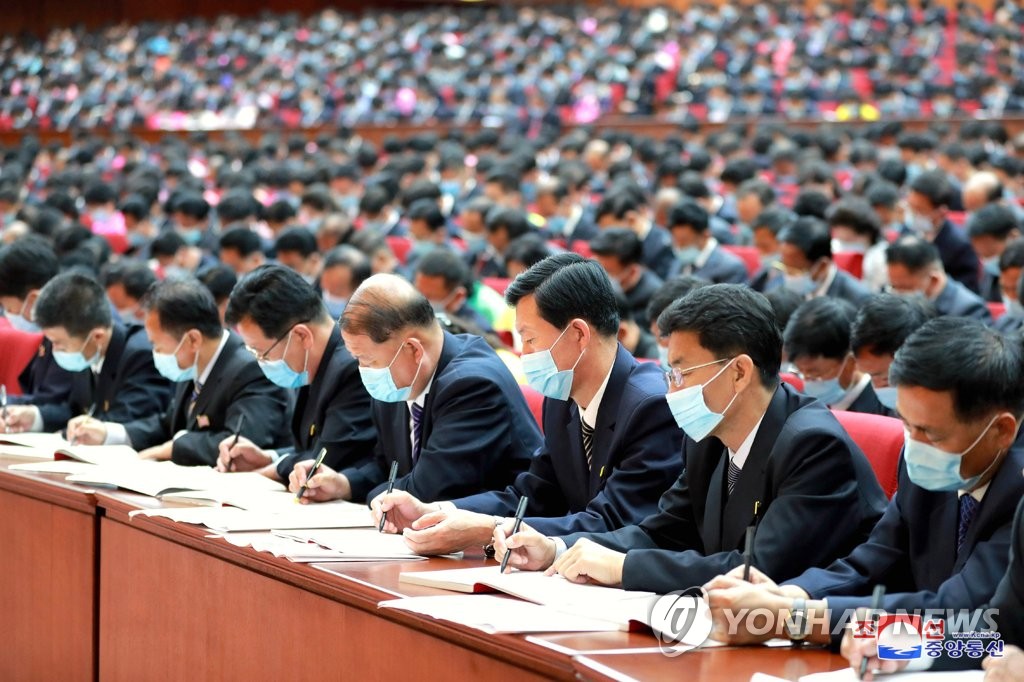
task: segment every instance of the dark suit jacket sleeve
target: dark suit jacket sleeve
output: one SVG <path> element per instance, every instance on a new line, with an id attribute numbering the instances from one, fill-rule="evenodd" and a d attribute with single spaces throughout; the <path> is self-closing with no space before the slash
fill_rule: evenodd
<path id="1" fill-rule="evenodd" d="M 776 447 L 777 457 L 786 459 L 772 475 L 778 482 L 775 495 L 760 521 L 755 538 L 753 563 L 768 575 L 779 580 L 795 575 L 808 565 L 813 565 L 835 555 L 857 530 L 860 519 L 850 511 L 857 508 L 858 494 L 856 473 L 846 444 L 828 433 L 802 429 L 792 444 L 783 432 Z M 622 573 L 624 588 L 667 592 L 701 584 L 743 563 L 742 553 L 737 549 L 706 555 L 694 515 L 684 476 L 662 499 L 659 513 L 645 520 L 639 528 L 652 540 L 653 548 L 639 549 L 618 537 L 615 549 L 628 552 Z M 595 535 L 592 540 L 604 545 L 603 535 Z M 633 542 L 636 535 L 630 534 L 624 538 Z M 823 481 L 835 482 L 833 486 L 823 485 Z"/>
<path id="2" fill-rule="evenodd" d="M 148 349 L 126 349 L 122 365 L 119 369 L 120 384 L 110 410 L 103 417 L 105 421 L 124 423 L 152 414 L 162 414 L 167 407 L 170 396 L 170 383 L 158 373 L 153 363 L 152 352 Z"/>
<path id="3" fill-rule="evenodd" d="M 909 564 L 909 529 L 900 506 L 900 492 L 896 493 L 866 542 L 858 547 L 846 557 L 835 562 L 826 569 L 813 568 L 789 582 L 802 588 L 813 598 L 828 598 L 831 624 L 834 628 L 842 622 L 844 613 L 860 607 L 870 607 L 870 592 L 875 584 L 902 585 L 912 573 Z M 954 608 L 976 608 L 987 602 L 1004 572 L 1010 543 L 1010 524 L 995 532 L 989 540 L 977 544 L 962 569 L 943 582 L 937 590 L 895 591 L 886 595 L 882 608 L 888 612 Z M 908 482 L 904 474 L 899 483 L 902 490 Z"/>
<path id="4" fill-rule="evenodd" d="M 189 430 L 173 441 L 172 461 L 181 465 L 195 465 L 212 466 L 216 464 L 219 443 L 231 434 L 234 427 L 244 414 L 245 418 L 244 435 L 260 448 L 270 448 L 277 442 L 282 431 L 287 429 L 285 422 L 288 415 L 288 400 L 285 392 L 267 380 L 257 363 L 249 363 L 241 373 L 232 377 L 228 393 L 230 397 L 221 430 Z"/>
<path id="5" fill-rule="evenodd" d="M 513 425 L 502 393 L 493 381 L 465 375 L 443 385 L 431 399 L 431 428 L 415 465 L 410 472 L 396 479 L 395 488 L 405 490 L 422 501 L 446 500 L 480 492 L 485 473 L 504 464 L 496 461 L 511 448 Z M 365 499 L 371 500 L 386 489 L 386 483 L 378 480 Z"/>
<path id="6" fill-rule="evenodd" d="M 490 515 L 511 516 L 515 514 L 520 496 L 528 495 L 531 509 L 559 515 L 565 514 L 568 510 L 556 478 L 546 440 L 535 453 L 528 470 L 519 474 L 513 483 L 502 490 L 485 492 L 452 500 L 457 508 Z M 531 525 L 539 519 L 529 516 L 525 521 Z"/>
<path id="7" fill-rule="evenodd" d="M 45 350 L 45 355 L 35 355 L 19 376 L 19 383 L 24 391 L 21 396 L 10 396 L 9 400 L 11 404 L 32 404 L 40 408 L 44 422 L 48 422 L 47 412 L 55 407 L 62 414 L 67 411 L 66 405 L 71 388 L 71 374 L 57 365 L 53 358 L 49 343 L 44 340 L 42 346 Z M 62 427 L 67 420 L 66 418 L 57 428 Z"/>
<path id="8" fill-rule="evenodd" d="M 176 401 L 172 400 L 171 404 L 163 414 L 154 414 L 123 424 L 131 446 L 136 450 L 140 450 L 164 443 L 171 438 L 170 427 L 172 416 Z"/>

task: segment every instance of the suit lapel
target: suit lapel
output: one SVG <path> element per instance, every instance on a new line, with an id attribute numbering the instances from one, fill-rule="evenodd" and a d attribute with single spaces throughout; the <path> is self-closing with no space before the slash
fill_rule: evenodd
<path id="1" fill-rule="evenodd" d="M 588 492 L 591 497 L 602 487 L 603 481 L 615 463 L 610 461 L 615 442 L 615 428 L 620 404 L 619 399 L 622 395 L 635 361 L 621 345 L 617 349 L 616 357 L 598 411 L 594 433 L 592 466 L 588 474 Z M 582 432 L 579 440 L 582 448 Z M 583 459 L 585 465 L 585 449 Z"/>
<path id="2" fill-rule="evenodd" d="M 191 395 L 193 383 L 189 385 L 186 397 L 185 413 L 189 429 L 198 427 L 197 417 L 208 413 L 208 408 L 211 401 L 219 392 L 221 379 L 228 380 L 227 370 L 232 363 L 233 357 L 240 344 L 236 337 L 229 335 L 228 340 L 210 371 L 202 390 L 197 397 L 195 407 L 190 416 L 187 411 L 187 402 Z"/>
<path id="3" fill-rule="evenodd" d="M 940 584 L 952 574 L 954 565 L 958 563 L 956 554 L 956 544 L 958 529 L 958 497 L 955 492 L 937 493 L 926 492 L 933 499 L 927 527 L 933 535 L 934 550 L 929 552 L 928 573 L 932 584 Z"/>
<path id="4" fill-rule="evenodd" d="M 731 549 L 739 547 L 746 528 L 753 520 L 755 503 L 767 504 L 770 500 L 762 499 L 765 495 L 765 483 L 772 453 L 787 416 L 786 406 L 787 394 L 785 389 L 776 388 L 768 407 L 755 435 L 753 443 L 733 492 L 728 498 L 724 507 L 721 543 L 723 549 Z"/>
<path id="5" fill-rule="evenodd" d="M 108 346 L 99 375 L 95 377 L 94 389 L 91 398 L 98 414 L 104 414 L 110 410 L 111 393 L 117 378 L 117 372 L 127 339 L 127 329 L 122 325 L 115 323 L 112 329 L 111 341 Z"/>
<path id="6" fill-rule="evenodd" d="M 972 523 L 968 529 L 963 550 L 957 557 L 954 570 L 958 572 L 980 538 L 988 537 L 995 528 L 1004 524 L 1008 518 L 1013 518 L 1020 496 L 1020 473 L 1024 465 L 1024 458 L 1017 449 L 1011 447 L 993 478 Z M 957 511 L 954 529 L 954 539 L 959 522 L 959 503 L 957 503 Z"/>
<path id="7" fill-rule="evenodd" d="M 701 453 L 686 453 L 713 461 L 717 454 L 717 462 L 709 481 L 704 513 L 703 536 L 705 554 L 709 555 L 721 551 L 721 531 L 722 525 L 725 470 L 728 460 L 727 450 L 717 438 L 710 438 L 697 445 Z"/>

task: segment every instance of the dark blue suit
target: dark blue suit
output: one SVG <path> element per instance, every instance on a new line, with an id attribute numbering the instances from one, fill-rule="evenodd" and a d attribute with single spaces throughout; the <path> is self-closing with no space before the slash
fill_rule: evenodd
<path id="1" fill-rule="evenodd" d="M 831 297 L 846 300 L 858 307 L 867 299 L 871 296 L 870 291 L 858 280 L 848 273 L 842 270 L 837 268 L 835 276 L 825 295 Z"/>
<path id="2" fill-rule="evenodd" d="M 824 404 L 781 383 L 772 396 L 732 495 L 726 493 L 727 450 L 718 438 L 710 437 L 698 443 L 688 438 L 684 440 L 685 469 L 659 502 L 658 511 L 640 523 L 607 533 L 570 535 L 564 539 L 569 547 L 582 536 L 627 555 L 623 568 L 624 588 L 668 592 L 699 585 L 742 564 L 746 528 L 754 522 L 754 506 L 758 501 L 760 519 L 754 545 L 754 564 L 773 578 L 781 580 L 841 556 L 862 542 L 885 508 L 886 499 L 867 460 Z"/>
<path id="3" fill-rule="evenodd" d="M 642 260 L 649 269 L 663 279 L 667 277 L 675 261 L 675 257 L 672 248 L 672 242 L 670 234 L 663 228 L 652 224 L 648 233 L 642 243 Z"/>
<path id="4" fill-rule="evenodd" d="M 948 278 L 947 283 L 934 301 L 935 308 L 939 315 L 954 317 L 960 317 L 976 319 L 985 323 L 991 323 L 991 315 L 984 300 L 954 279 Z"/>
<path id="5" fill-rule="evenodd" d="M 885 611 L 939 609 L 973 609 L 988 603 L 1008 566 L 1011 529 L 1014 512 L 1024 492 L 1024 448 L 1015 443 L 995 474 L 967 534 L 963 551 L 958 555 L 956 550 L 959 502 L 957 492 L 932 492 L 912 484 L 901 460 L 898 490 L 866 542 L 827 568 L 815 568 L 788 582 L 803 588 L 813 599 L 828 598 L 831 625 L 837 626 L 845 610 L 870 606 L 872 588 L 879 583 L 887 586 L 887 592 L 882 607 Z"/>
<path id="6" fill-rule="evenodd" d="M 748 282 L 748 271 L 743 260 L 725 250 L 719 245 L 713 249 L 704 265 L 700 267 L 691 266 L 683 267 L 678 259 L 674 261 L 671 276 L 684 275 L 693 275 L 713 283 L 729 283 L 742 284 Z"/>
<path id="7" fill-rule="evenodd" d="M 391 462 L 397 460 L 399 465 L 395 488 L 406 491 L 424 501 L 444 500 L 504 486 L 529 467 L 532 454 L 540 444 L 541 437 L 535 421 L 515 380 L 504 363 L 480 337 L 469 335 L 455 335 L 445 332 L 442 352 L 424 403 L 419 457 L 413 463 L 409 408 L 406 401 L 394 403 L 372 400 L 372 416 L 380 438 L 373 457 L 362 465 L 342 470 L 352 486 L 352 501 L 371 500 L 385 490 L 387 473 Z"/>
<path id="8" fill-rule="evenodd" d="M 895 412 L 881 403 L 878 398 L 872 385 L 869 383 L 860 394 L 847 409 L 847 411 L 868 414 L 872 414 L 893 417 L 897 416 Z"/>
<path id="9" fill-rule="evenodd" d="M 634 287 L 624 293 L 634 321 L 644 330 L 649 329 L 650 321 L 647 315 L 646 308 L 651 298 L 663 284 L 663 280 L 648 269 L 644 269 L 641 277 Z"/>
<path id="10" fill-rule="evenodd" d="M 944 269 L 952 278 L 960 282 L 971 291 L 977 293 L 979 289 L 980 262 L 970 242 L 962 231 L 947 220 L 942 225 L 936 234 L 933 243 L 940 253 Z"/>
<path id="11" fill-rule="evenodd" d="M 34 404 L 39 410 L 46 430 L 52 431 L 63 427 L 67 420 L 61 421 L 67 412 L 67 401 L 71 390 L 72 374 L 57 365 L 52 353 L 52 344 L 44 336 L 38 351 L 19 376 L 19 383 L 23 392 L 21 396 L 11 396 L 9 400 L 11 404 Z"/>
<path id="12" fill-rule="evenodd" d="M 162 413 L 170 402 L 171 384 L 157 372 L 153 363 L 152 347 L 143 328 L 136 325 L 126 326 L 114 321 L 110 341 L 107 348 L 100 373 L 96 375 L 90 368 L 72 374 L 72 383 L 68 401 L 58 409 L 44 412 L 44 430 L 53 431 L 63 428 L 69 419 L 86 412 L 95 404 L 94 418 L 103 421 L 125 423 L 151 414 Z"/>
<path id="13" fill-rule="evenodd" d="M 575 402 L 545 399 L 543 410 L 544 441 L 527 471 L 506 488 L 453 501 L 458 508 L 488 514 L 512 516 L 522 495 L 529 496 L 528 524 L 545 535 L 557 535 L 579 531 L 601 532 L 636 523 L 655 511 L 658 498 L 678 475 L 682 465 L 680 457 L 682 434 L 672 417 L 665 400 L 666 385 L 661 370 L 653 363 L 638 363 L 620 344 L 595 423 L 593 466 L 588 469 L 582 438 L 580 411 Z"/>
<path id="14" fill-rule="evenodd" d="M 281 452 L 286 455 L 278 463 L 276 469 L 281 479 L 286 482 L 297 461 L 314 458 L 324 446 L 328 451 L 323 462 L 336 471 L 351 466 L 358 466 L 370 460 L 378 437 L 370 415 L 370 397 L 362 383 L 357 363 L 342 343 L 338 326 L 334 325 L 317 371 L 310 384 L 298 390 L 291 426 L 294 447 Z"/>

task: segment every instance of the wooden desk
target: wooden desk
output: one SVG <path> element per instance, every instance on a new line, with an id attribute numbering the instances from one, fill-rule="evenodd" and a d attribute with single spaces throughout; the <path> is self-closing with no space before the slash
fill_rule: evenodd
<path id="1" fill-rule="evenodd" d="M 98 519 L 94 496 L 90 490 L 62 483 L 62 477 L 9 471 L 6 466 L 32 460 L 0 456 L 0 643 L 0 680 L 96 680 L 96 589 L 98 549 Z"/>
<path id="2" fill-rule="evenodd" d="M 640 655 L 602 654 L 579 656 L 573 659 L 578 679 L 602 682 L 625 682 L 629 680 L 657 680 L 682 678 L 704 682 L 747 682 L 756 671 L 791 680 L 797 680 L 800 676 L 842 668 L 847 664 L 841 656 L 818 649 L 797 651 L 790 648 L 736 647 L 687 652 L 673 658 L 655 654 Z"/>

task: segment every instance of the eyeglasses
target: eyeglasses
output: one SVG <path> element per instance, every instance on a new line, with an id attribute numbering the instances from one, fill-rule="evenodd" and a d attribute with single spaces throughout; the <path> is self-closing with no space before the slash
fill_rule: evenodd
<path id="1" fill-rule="evenodd" d="M 294 327 L 289 328 L 287 332 L 276 340 L 267 350 L 262 353 L 258 352 L 256 349 L 246 346 L 246 349 L 256 358 L 257 362 L 267 362 L 269 354 L 284 340 L 289 336 L 294 328 Z"/>
<path id="2" fill-rule="evenodd" d="M 671 388 L 682 388 L 687 377 L 695 371 L 700 369 L 729 361 L 732 358 L 726 358 L 713 361 L 685 369 L 671 368 L 665 372 L 665 377 L 667 385 Z"/>

